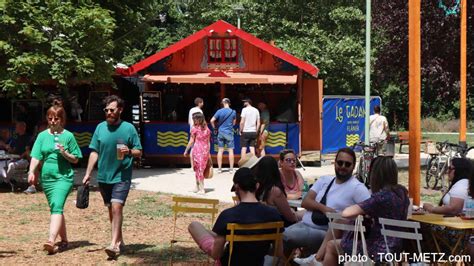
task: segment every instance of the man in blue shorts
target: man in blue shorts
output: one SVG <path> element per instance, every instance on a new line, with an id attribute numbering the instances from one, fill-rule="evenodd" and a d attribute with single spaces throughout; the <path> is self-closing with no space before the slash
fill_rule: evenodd
<path id="1" fill-rule="evenodd" d="M 122 234 L 123 208 L 130 189 L 133 164 L 133 158 L 141 157 L 142 149 L 137 131 L 133 125 L 120 119 L 124 103 L 122 99 L 115 95 L 111 95 L 104 98 L 106 120 L 98 125 L 94 133 L 89 147 L 91 151 L 85 175 L 83 179 L 83 184 L 88 184 L 95 165 L 98 160 L 98 170 L 97 179 L 100 191 L 105 204 L 108 208 L 112 231 L 112 237 L 111 244 L 105 250 L 109 258 L 114 258 L 120 255 L 120 251 L 124 246 Z"/>
<path id="2" fill-rule="evenodd" d="M 229 154 L 229 162 L 230 168 L 229 172 L 233 174 L 234 156 L 234 132 L 233 127 L 236 122 L 236 111 L 230 108 L 230 101 L 228 98 L 224 98 L 221 103 L 224 106 L 218 110 L 212 118 L 210 122 L 214 130 L 218 129 L 218 153 L 217 157 L 218 167 L 218 172 L 222 174 L 222 157 L 225 147 Z"/>

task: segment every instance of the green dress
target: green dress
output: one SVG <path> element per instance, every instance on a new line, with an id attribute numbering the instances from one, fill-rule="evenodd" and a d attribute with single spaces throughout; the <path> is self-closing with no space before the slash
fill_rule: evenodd
<path id="1" fill-rule="evenodd" d="M 40 180 L 49 205 L 51 214 L 62 214 L 65 202 L 68 195 L 71 191 L 73 186 L 73 178 L 74 172 L 70 164 L 60 153 L 59 149 L 55 149 L 55 144 L 54 135 L 45 130 L 39 134 L 33 146 L 31 157 L 43 162 L 43 166 L 41 172 Z M 64 146 L 65 150 L 77 158 L 82 158 L 82 153 L 73 135 L 70 131 L 65 130 L 60 134 L 58 135 L 60 144 Z"/>

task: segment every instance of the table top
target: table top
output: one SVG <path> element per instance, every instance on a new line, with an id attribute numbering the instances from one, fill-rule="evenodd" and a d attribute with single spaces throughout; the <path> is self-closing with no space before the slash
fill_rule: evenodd
<path id="1" fill-rule="evenodd" d="M 16 154 L 0 154 L 0 160 L 18 159 L 20 158 L 20 156 Z"/>
<path id="2" fill-rule="evenodd" d="M 291 207 L 300 208 L 302 203 L 302 199 L 288 199 L 289 206 Z"/>
<path id="3" fill-rule="evenodd" d="M 453 217 L 442 217 L 444 215 L 427 213 L 428 214 L 413 215 L 408 218 L 409 220 L 416 221 L 423 223 L 435 225 L 444 226 L 459 230 L 474 229 L 474 220 L 464 220 L 457 216 Z"/>

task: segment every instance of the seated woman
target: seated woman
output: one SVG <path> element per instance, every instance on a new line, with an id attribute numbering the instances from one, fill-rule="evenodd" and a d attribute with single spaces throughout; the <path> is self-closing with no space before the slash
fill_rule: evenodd
<path id="1" fill-rule="evenodd" d="M 252 170 L 260 185 L 256 193 L 257 199 L 267 205 L 275 207 L 281 215 L 285 223 L 285 227 L 289 226 L 301 220 L 302 214 L 303 212 L 300 213 L 299 218 L 297 213 L 292 210 L 288 203 L 286 193 L 280 177 L 277 161 L 272 156 L 264 156 L 259 161 L 252 169 Z"/>
<path id="2" fill-rule="evenodd" d="M 451 160 L 451 165 L 448 169 L 448 180 L 452 183 L 449 187 L 448 192 L 444 194 L 437 207 L 427 203 L 423 204 L 423 210 L 430 213 L 449 215 L 457 215 L 462 213 L 466 200 L 470 197 L 474 196 L 474 185 L 472 167 L 470 160 L 463 158 L 455 158 Z M 436 233 L 440 237 L 447 240 L 450 245 L 454 246 L 462 231 L 456 230 L 450 230 L 443 226 L 437 226 L 433 225 L 427 226 L 422 225 L 422 229 L 423 235 L 426 236 L 422 243 L 425 250 L 434 252 L 438 250 L 433 244 L 432 233 Z M 451 250 L 444 242 L 440 242 L 440 247 L 442 252 L 449 254 Z M 460 242 L 459 250 L 463 250 L 467 239 Z"/>
<path id="3" fill-rule="evenodd" d="M 281 180 L 286 192 L 288 199 L 298 199 L 302 197 L 302 191 L 304 187 L 304 180 L 300 172 L 296 168 L 296 155 L 294 150 L 289 149 L 285 149 L 280 152 L 280 159 L 279 163 L 281 168 L 280 169 Z"/>
<path id="4" fill-rule="evenodd" d="M 472 174 L 471 169 L 471 164 L 469 160 L 464 158 L 455 158 L 451 160 L 451 165 L 448 169 L 448 179 L 451 184 L 449 187 L 448 192 L 444 194 L 439 203 L 436 207 L 429 203 L 423 203 L 423 209 L 428 212 L 437 214 L 452 215 L 456 215 L 462 212 L 463 210 L 465 200 L 469 197 L 469 179 Z"/>
<path id="5" fill-rule="evenodd" d="M 373 223 L 370 233 L 366 239 L 369 258 L 370 257 L 374 260 L 379 259 L 378 253 L 386 253 L 386 248 L 384 238 L 381 234 L 381 226 L 378 221 L 380 217 L 399 220 L 406 220 L 409 203 L 408 194 L 406 188 L 398 184 L 398 171 L 396 163 L 392 158 L 386 157 L 377 157 L 371 162 L 370 181 L 372 190 L 372 194 L 370 198 L 362 202 L 346 208 L 342 213 L 343 218 L 354 218 L 359 215 L 364 215 L 369 216 Z M 327 244 L 323 259 L 323 265 L 337 265 L 338 261 L 338 256 L 336 246 L 342 247 L 343 252 L 347 254 L 352 254 L 353 236 L 353 232 L 344 232 L 342 239 L 334 240 L 330 240 Z M 400 252 L 403 246 L 402 239 L 392 238 L 388 238 L 390 251 L 393 252 Z M 359 253 L 361 253 L 361 246 L 359 242 Z"/>

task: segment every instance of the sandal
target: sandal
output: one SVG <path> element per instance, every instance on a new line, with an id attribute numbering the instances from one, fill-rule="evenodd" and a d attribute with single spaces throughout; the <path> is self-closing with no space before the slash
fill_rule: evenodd
<path id="1" fill-rule="evenodd" d="M 58 252 L 62 252 L 67 250 L 68 249 L 68 245 L 69 245 L 68 241 L 59 241 L 61 242 L 57 243 L 58 248 Z"/>
<path id="2" fill-rule="evenodd" d="M 55 244 L 50 241 L 46 242 L 43 246 L 44 250 L 48 252 L 48 255 L 52 255 L 58 252 L 58 247 L 54 245 Z"/>

